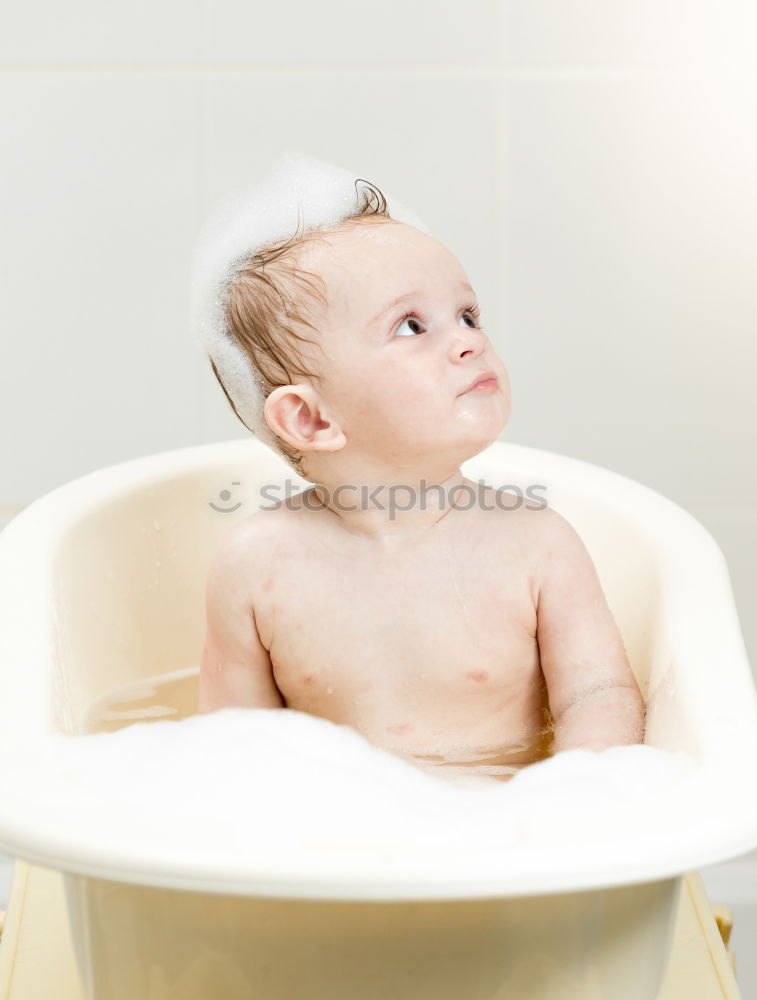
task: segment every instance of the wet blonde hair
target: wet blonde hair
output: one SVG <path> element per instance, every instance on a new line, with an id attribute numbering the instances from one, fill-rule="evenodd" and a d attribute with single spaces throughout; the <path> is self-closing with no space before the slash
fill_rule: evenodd
<path id="1" fill-rule="evenodd" d="M 299 378 L 308 378 L 318 383 L 320 378 L 317 372 L 308 369 L 306 354 L 297 346 L 297 342 L 314 345 L 319 348 L 317 326 L 312 322 L 313 314 L 308 307 L 326 307 L 327 299 L 325 284 L 320 276 L 298 266 L 299 252 L 307 244 L 323 238 L 326 232 L 346 226 L 393 220 L 389 213 L 386 199 L 380 190 L 370 182 L 359 179 L 368 189 L 361 192 L 357 210 L 334 226 L 301 231 L 299 227 L 287 240 L 259 248 L 245 256 L 236 266 L 228 284 L 224 304 L 224 314 L 229 335 L 248 360 L 259 378 L 264 401 L 276 387 L 293 384 Z M 281 455 L 300 476 L 307 478 L 303 465 L 304 454 L 272 432 Z M 212 369 L 235 415 L 246 426 L 225 386 L 215 363 L 210 359 Z M 296 330 L 305 326 L 314 332 L 315 339 L 303 336 Z"/>

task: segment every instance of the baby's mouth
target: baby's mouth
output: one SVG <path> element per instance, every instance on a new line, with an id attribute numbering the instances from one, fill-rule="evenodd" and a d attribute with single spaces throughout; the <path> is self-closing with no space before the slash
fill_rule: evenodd
<path id="1" fill-rule="evenodd" d="M 497 377 L 494 372 L 487 370 L 478 374 L 474 380 L 460 395 L 463 395 L 473 391 L 478 392 L 489 392 L 499 387 L 499 383 Z"/>

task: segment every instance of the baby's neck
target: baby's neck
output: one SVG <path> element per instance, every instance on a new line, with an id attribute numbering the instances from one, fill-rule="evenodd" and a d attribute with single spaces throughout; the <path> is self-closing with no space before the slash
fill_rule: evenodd
<path id="1" fill-rule="evenodd" d="M 378 480 L 373 477 L 354 477 L 347 481 L 328 483 L 321 481 L 313 488 L 314 499 L 337 518 L 345 530 L 377 541 L 418 536 L 437 525 L 452 511 L 470 509 L 473 504 L 470 488 L 459 490 L 467 481 L 458 467 L 449 475 L 425 476 L 404 474 L 391 480 L 387 477 Z"/>

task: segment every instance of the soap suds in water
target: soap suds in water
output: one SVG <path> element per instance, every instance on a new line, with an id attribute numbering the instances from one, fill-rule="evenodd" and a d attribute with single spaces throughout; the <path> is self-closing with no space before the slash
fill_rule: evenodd
<path id="1" fill-rule="evenodd" d="M 350 850 L 450 848 L 469 854 L 493 851 L 515 859 L 518 850 L 560 850 L 571 844 L 586 847 L 628 838 L 654 837 L 662 829 L 685 831 L 687 824 L 702 820 L 701 770 L 692 758 L 643 746 L 616 747 L 599 753 L 571 750 L 524 768 L 506 783 L 480 775 L 465 777 L 428 773 L 390 752 L 375 747 L 353 729 L 296 711 L 232 708 L 173 721 L 141 722 L 113 732 L 76 736 L 53 734 L 29 749 L 17 769 L 0 777 L 0 793 L 7 808 L 22 801 L 25 818 L 74 841 L 85 831 L 91 844 L 122 845 L 122 851 L 178 857 L 189 863 L 218 856 L 240 866 L 271 851 Z"/>

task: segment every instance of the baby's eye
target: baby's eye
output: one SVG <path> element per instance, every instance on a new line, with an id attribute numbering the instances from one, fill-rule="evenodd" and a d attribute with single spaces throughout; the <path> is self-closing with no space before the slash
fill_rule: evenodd
<path id="1" fill-rule="evenodd" d="M 402 336 L 413 336 L 421 332 L 423 328 L 422 325 L 414 313 L 407 313 L 396 330 L 397 335 Z M 408 332 L 402 332 L 403 327 L 408 327 Z"/>
<path id="2" fill-rule="evenodd" d="M 468 326 L 470 328 L 480 328 L 480 309 L 476 306 L 471 306 L 461 316 L 462 325 Z"/>

